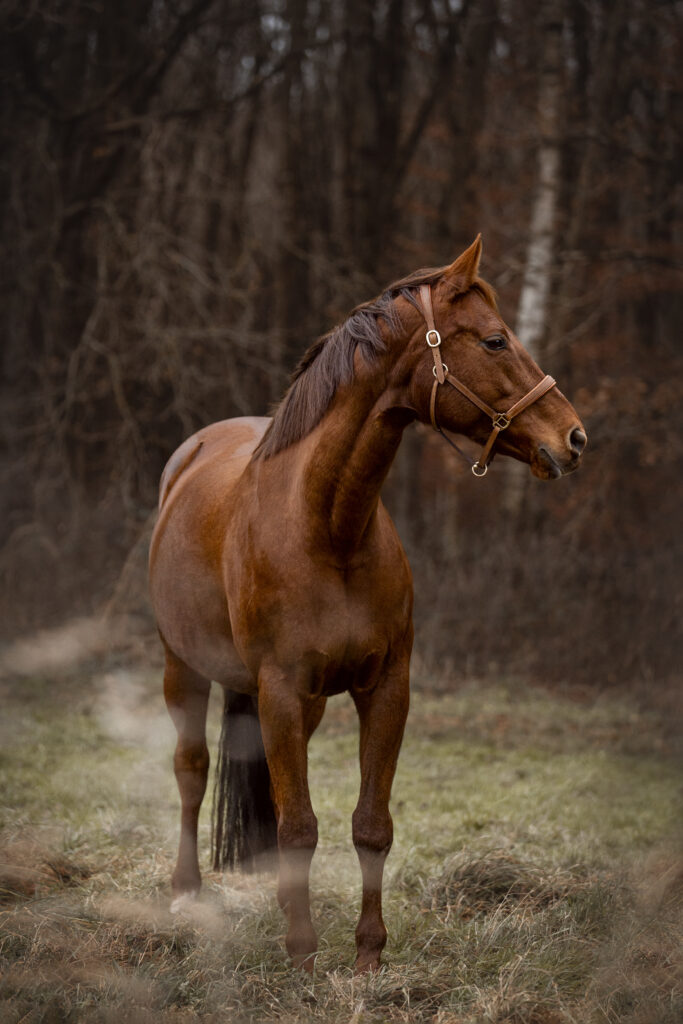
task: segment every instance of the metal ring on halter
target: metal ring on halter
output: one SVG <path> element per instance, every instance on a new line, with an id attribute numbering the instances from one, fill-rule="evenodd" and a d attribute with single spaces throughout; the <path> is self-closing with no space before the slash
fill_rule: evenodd
<path id="1" fill-rule="evenodd" d="M 498 413 L 493 419 L 493 426 L 498 428 L 501 431 L 507 429 L 510 425 L 511 421 L 505 413 Z"/>
<path id="2" fill-rule="evenodd" d="M 429 347 L 434 348 L 441 346 L 441 337 L 439 333 L 436 329 L 429 329 L 426 334 L 426 340 Z M 435 336 L 437 340 L 433 344 L 430 340 L 430 336 Z"/>
<path id="3" fill-rule="evenodd" d="M 442 367 L 444 374 L 448 374 L 448 366 L 444 363 L 443 362 Z M 437 376 L 437 369 L 436 365 L 432 367 L 433 375 L 434 373 L 435 379 Z"/>
<path id="4" fill-rule="evenodd" d="M 477 477 L 484 477 L 488 470 L 488 465 L 480 466 L 478 462 L 475 462 L 471 467 L 472 473 Z"/>

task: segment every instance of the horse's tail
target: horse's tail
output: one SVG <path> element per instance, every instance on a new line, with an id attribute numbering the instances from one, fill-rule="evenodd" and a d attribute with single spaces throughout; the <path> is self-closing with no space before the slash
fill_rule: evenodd
<path id="1" fill-rule="evenodd" d="M 246 872 L 269 870 L 274 867 L 274 855 L 277 845 L 277 827 L 270 789 L 270 775 L 265 755 L 260 724 L 255 703 L 251 696 L 226 690 L 212 807 L 212 841 L 214 869 L 236 868 Z"/>

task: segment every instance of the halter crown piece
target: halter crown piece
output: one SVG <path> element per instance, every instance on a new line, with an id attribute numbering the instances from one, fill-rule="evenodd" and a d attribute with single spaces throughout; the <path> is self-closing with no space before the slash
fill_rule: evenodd
<path id="1" fill-rule="evenodd" d="M 492 451 L 499 433 L 509 427 L 513 418 L 539 399 L 556 385 L 556 381 L 548 374 L 525 395 L 504 412 L 495 410 L 475 394 L 464 384 L 450 373 L 448 367 L 442 360 L 440 352 L 441 337 L 435 325 L 430 284 L 420 285 L 419 298 L 423 315 L 427 325 L 426 340 L 434 359 L 433 373 L 435 378 L 430 397 L 430 417 L 432 426 L 470 464 L 473 474 L 479 477 L 485 476 L 492 456 Z M 474 461 L 459 448 L 444 432 L 439 425 L 436 416 L 436 404 L 439 387 L 446 382 L 457 390 L 492 420 L 492 429 L 478 460 Z"/>

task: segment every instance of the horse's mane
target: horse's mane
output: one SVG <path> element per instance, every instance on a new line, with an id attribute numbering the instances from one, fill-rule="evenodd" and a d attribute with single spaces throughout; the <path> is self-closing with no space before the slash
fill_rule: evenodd
<path id="1" fill-rule="evenodd" d="M 269 458 L 308 435 L 321 420 L 338 388 L 353 379 L 353 362 L 355 350 L 359 346 L 365 359 L 371 362 L 387 348 L 379 328 L 379 320 L 383 319 L 392 334 L 402 325 L 394 300 L 401 295 L 419 309 L 414 292 L 420 285 L 436 283 L 448 267 L 419 269 L 391 285 L 379 296 L 354 308 L 344 321 L 316 340 L 305 353 L 294 371 L 287 391 L 273 413 L 272 421 L 251 458 Z M 477 278 L 469 289 L 478 291 L 486 302 L 496 310 L 495 292 L 487 282 Z"/>

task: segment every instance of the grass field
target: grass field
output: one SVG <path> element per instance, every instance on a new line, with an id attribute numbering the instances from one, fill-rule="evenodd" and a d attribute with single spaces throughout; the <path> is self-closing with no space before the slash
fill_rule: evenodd
<path id="1" fill-rule="evenodd" d="M 3 686 L 0 732 L 0 1020 L 5 1024 L 56 1022 L 328 1021 L 337 1024 L 384 1022 L 551 1024 L 606 1022 L 677 1024 L 682 1020 L 683 863 L 680 854 L 680 775 L 674 742 L 659 718 L 621 696 L 572 698 L 516 685 L 467 688 L 454 695 L 435 697 L 415 692 L 392 801 L 396 837 L 385 875 L 385 918 L 390 933 L 382 970 L 373 977 L 353 978 L 354 936 L 361 882 L 349 831 L 358 784 L 356 716 L 347 697 L 334 698 L 310 748 L 311 786 L 321 837 L 312 872 L 313 911 L 321 947 L 313 979 L 292 972 L 283 949 L 284 926 L 271 877 L 206 874 L 202 899 L 181 918 L 169 915 L 169 881 L 177 838 L 178 806 L 171 766 L 174 735 L 162 704 L 158 675 L 119 670 L 60 678 L 32 676 Z M 208 798 L 201 823 L 204 861 L 208 861 Z M 215 750 L 220 702 L 212 707 L 211 741 Z"/>

